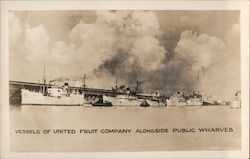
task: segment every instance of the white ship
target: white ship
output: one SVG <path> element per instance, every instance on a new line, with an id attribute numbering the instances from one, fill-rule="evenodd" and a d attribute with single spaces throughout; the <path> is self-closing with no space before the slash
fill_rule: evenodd
<path id="1" fill-rule="evenodd" d="M 115 97 L 114 97 L 103 95 L 103 102 L 106 103 L 108 103 L 106 102 L 112 103 L 113 106 L 140 106 L 142 102 L 143 101 L 140 101 L 137 97 L 126 95 L 118 95 Z"/>
<path id="2" fill-rule="evenodd" d="M 199 106 L 203 105 L 203 101 L 202 97 L 199 93 L 193 92 L 193 94 L 189 97 L 187 101 L 186 101 L 188 106 Z"/>
<path id="3" fill-rule="evenodd" d="M 150 106 L 165 106 L 165 103 L 163 102 L 161 102 L 158 100 L 147 99 L 146 101 L 149 105 Z"/>
<path id="4" fill-rule="evenodd" d="M 180 94 L 180 92 L 178 92 L 177 95 L 174 95 L 170 97 L 170 98 L 166 100 L 167 106 L 186 106 L 187 104 L 186 100 L 184 99 L 183 95 Z"/>
<path id="5" fill-rule="evenodd" d="M 241 108 L 241 90 L 239 90 L 239 91 L 235 93 L 235 99 L 231 102 L 230 106 L 231 104 L 231 108 Z"/>
<path id="6" fill-rule="evenodd" d="M 70 92 L 67 85 L 62 86 L 64 87 L 50 86 L 48 87 L 46 91 L 45 92 L 45 88 L 43 88 L 43 91 L 37 92 L 25 89 L 21 89 L 21 104 L 24 105 L 52 105 L 65 106 L 69 106 L 84 105 L 85 101 L 84 96 L 84 94 L 80 94 L 80 93 L 75 91 L 70 93 Z"/>
<path id="7" fill-rule="evenodd" d="M 171 98 L 166 100 L 167 104 L 167 106 L 186 106 L 187 104 L 185 100 L 184 99 L 174 98 L 173 98 L 169 97 Z"/>
<path id="8" fill-rule="evenodd" d="M 199 106 L 203 105 L 203 102 L 201 98 L 195 97 L 193 98 L 189 98 L 187 101 L 187 105 L 190 106 Z"/>

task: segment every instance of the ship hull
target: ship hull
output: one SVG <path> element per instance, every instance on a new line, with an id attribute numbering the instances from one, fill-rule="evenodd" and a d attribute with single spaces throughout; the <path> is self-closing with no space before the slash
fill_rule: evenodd
<path id="1" fill-rule="evenodd" d="M 187 100 L 187 105 L 190 106 L 199 106 L 203 105 L 203 101 L 200 99 L 191 99 Z"/>
<path id="2" fill-rule="evenodd" d="M 92 104 L 92 106 L 97 107 L 113 107 L 112 103 L 94 103 L 96 104 Z"/>
<path id="3" fill-rule="evenodd" d="M 103 99 L 104 102 L 108 102 L 112 103 L 113 106 L 140 106 L 142 102 L 135 98 L 130 98 L 124 97 L 126 98 L 114 97 L 104 96 Z"/>
<path id="4" fill-rule="evenodd" d="M 155 101 L 149 100 L 145 101 L 151 106 L 165 106 L 166 104 L 166 103 Z"/>
<path id="5" fill-rule="evenodd" d="M 82 95 L 73 94 L 69 96 L 55 97 L 47 96 L 43 96 L 43 94 L 39 92 L 32 92 L 28 90 L 22 90 L 21 97 L 21 104 L 24 105 L 40 105 L 63 106 L 77 106 L 84 105 L 85 101 L 84 100 L 84 96 Z"/>
<path id="6" fill-rule="evenodd" d="M 188 103 L 176 100 L 167 100 L 166 103 L 167 101 L 167 106 L 186 106 L 187 104 Z"/>
<path id="7" fill-rule="evenodd" d="M 240 101 L 236 101 L 236 100 L 231 103 L 231 108 L 241 108 L 241 102 Z"/>
<path id="8" fill-rule="evenodd" d="M 112 100 L 111 102 L 113 106 L 140 106 L 141 104 L 141 102 L 140 101 L 130 100 L 126 100 L 128 101 L 124 100 L 122 101 L 120 100 Z"/>

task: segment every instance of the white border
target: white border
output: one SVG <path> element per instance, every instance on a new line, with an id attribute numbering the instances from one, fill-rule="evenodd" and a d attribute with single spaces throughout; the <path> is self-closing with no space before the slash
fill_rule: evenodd
<path id="1" fill-rule="evenodd" d="M 2 158 L 71 158 L 146 158 L 221 158 L 248 158 L 249 154 L 249 107 L 249 47 L 248 49 L 249 41 L 249 1 L 163 1 L 143 0 L 131 1 L 111 1 L 101 0 L 99 1 L 1 1 L 1 81 L 1 152 Z M 241 30 L 241 86 L 242 94 L 241 92 L 242 100 L 241 116 L 242 140 L 242 150 L 238 151 L 184 151 L 138 152 L 101 152 L 73 153 L 69 152 L 57 153 L 49 152 L 51 153 L 14 153 L 9 151 L 9 126 L 8 122 L 9 116 L 9 93 L 9 57 L 8 50 L 9 46 L 8 41 L 8 10 L 59 10 L 108 10 L 112 9 L 125 10 L 240 10 L 241 12 L 240 22 Z"/>

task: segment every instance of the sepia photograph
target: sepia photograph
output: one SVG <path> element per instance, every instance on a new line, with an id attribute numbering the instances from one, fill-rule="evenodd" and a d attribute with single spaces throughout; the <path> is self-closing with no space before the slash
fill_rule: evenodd
<path id="1" fill-rule="evenodd" d="M 249 53 L 242 55 L 242 22 L 240 9 L 212 9 L 208 10 L 186 9 L 107 9 L 56 9 L 52 10 L 26 9 L 13 9 L 7 10 L 8 64 L 8 118 L 9 151 L 16 153 L 44 152 L 48 153 L 59 152 L 132 152 L 213 151 L 241 151 L 243 147 L 242 124 L 242 111 L 250 106 L 242 101 L 242 87 L 244 83 L 242 56 L 248 57 Z"/>

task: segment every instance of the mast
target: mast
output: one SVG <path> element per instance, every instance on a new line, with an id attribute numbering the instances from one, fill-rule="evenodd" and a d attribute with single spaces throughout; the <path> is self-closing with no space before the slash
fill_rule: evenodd
<path id="1" fill-rule="evenodd" d="M 45 95 L 45 90 L 46 80 L 45 73 L 46 69 L 45 71 L 45 66 L 44 64 L 43 77 L 43 95 Z"/>
<path id="2" fill-rule="evenodd" d="M 118 86 L 118 76 L 116 76 L 116 85 L 115 88 L 117 92 Z"/>
<path id="3" fill-rule="evenodd" d="M 83 83 L 84 90 L 86 87 L 86 74 L 84 74 Z"/>

